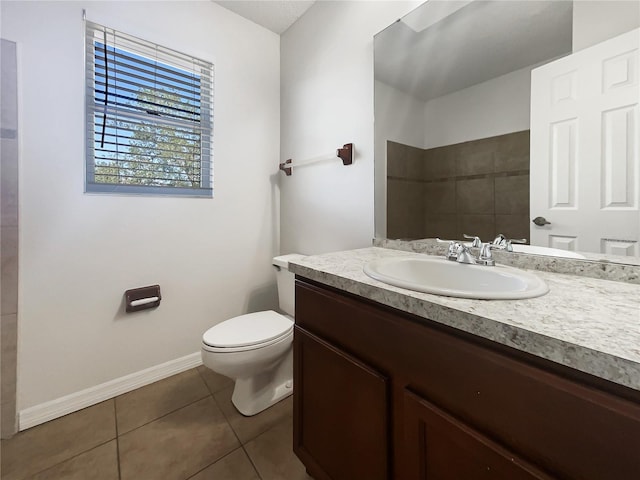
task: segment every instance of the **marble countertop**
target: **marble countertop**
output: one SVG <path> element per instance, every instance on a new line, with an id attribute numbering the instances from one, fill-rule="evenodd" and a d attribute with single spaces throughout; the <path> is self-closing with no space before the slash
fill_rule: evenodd
<path id="1" fill-rule="evenodd" d="M 522 300 L 479 300 L 455 298 L 410 291 L 374 280 L 363 273 L 363 266 L 372 260 L 389 257 L 420 257 L 424 254 L 374 247 L 310 256 L 291 262 L 289 269 L 298 275 L 374 301 L 520 350 L 640 391 L 640 285 L 586 277 L 529 270 L 547 282 L 550 292 L 541 297 Z"/>

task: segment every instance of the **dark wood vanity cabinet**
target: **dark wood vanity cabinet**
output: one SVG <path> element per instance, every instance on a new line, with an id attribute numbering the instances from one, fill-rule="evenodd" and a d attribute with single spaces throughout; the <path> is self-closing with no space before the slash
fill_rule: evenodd
<path id="1" fill-rule="evenodd" d="M 547 479 L 551 477 L 474 429 L 414 393 L 407 391 L 404 395 L 404 404 L 403 423 L 405 439 L 402 444 L 407 462 L 405 466 L 405 478 L 450 480 L 459 479 L 498 479 L 521 480 Z"/>
<path id="2" fill-rule="evenodd" d="M 365 480 L 583 479 L 640 480 L 640 392 L 577 371 L 543 359 L 300 278 L 296 283 L 296 324 L 294 338 L 294 450 L 315 480 Z"/>
<path id="3" fill-rule="evenodd" d="M 387 377 L 337 348 L 300 329 L 295 330 L 295 363 L 298 367 L 293 381 L 299 393 L 295 427 L 296 452 L 317 479 L 358 479 L 383 480 L 389 478 L 389 434 L 388 429 L 389 383 Z"/>

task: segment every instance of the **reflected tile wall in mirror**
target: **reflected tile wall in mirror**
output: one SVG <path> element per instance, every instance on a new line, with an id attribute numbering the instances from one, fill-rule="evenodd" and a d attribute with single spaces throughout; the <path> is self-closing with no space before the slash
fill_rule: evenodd
<path id="1" fill-rule="evenodd" d="M 500 233 L 512 238 L 527 238 L 529 231 L 528 217 L 529 207 L 529 130 L 435 148 L 422 149 L 391 141 L 387 142 L 387 238 L 415 239 L 433 237 L 460 239 L 464 233 L 477 235 L 487 242 Z"/>

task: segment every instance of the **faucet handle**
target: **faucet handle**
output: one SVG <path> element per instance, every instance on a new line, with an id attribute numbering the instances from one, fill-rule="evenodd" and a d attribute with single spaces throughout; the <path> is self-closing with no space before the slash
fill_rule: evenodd
<path id="1" fill-rule="evenodd" d="M 513 243 L 520 244 L 525 244 L 527 241 L 527 239 L 507 239 L 506 244 L 506 250 L 509 252 L 513 252 L 513 249 L 512 245 Z"/>
<path id="2" fill-rule="evenodd" d="M 482 246 L 482 242 L 480 238 L 477 236 L 470 235 L 466 234 L 462 234 L 465 239 L 469 239 L 472 240 L 471 245 L 471 247 L 478 248 Z"/>
<path id="3" fill-rule="evenodd" d="M 444 240 L 437 237 L 436 238 L 436 242 L 440 244 L 447 244 L 447 252 L 445 256 L 449 259 L 455 259 L 455 258 L 457 254 L 457 245 L 456 247 L 457 242 L 450 240 Z"/>
<path id="4" fill-rule="evenodd" d="M 506 238 L 503 234 L 498 234 L 494 240 L 493 239 L 492 245 L 496 248 L 505 250 L 509 252 L 513 252 L 512 243 L 520 244 L 524 244 L 528 241 L 526 238 L 520 239 L 510 239 Z"/>
<path id="5" fill-rule="evenodd" d="M 448 246 L 447 252 L 445 256 L 448 260 L 457 260 L 460 246 L 461 245 L 457 242 L 451 241 Z"/>
<path id="6" fill-rule="evenodd" d="M 507 239 L 506 238 L 503 234 L 499 233 L 494 239 L 492 243 L 495 246 L 500 247 L 500 246 L 504 247 L 506 244 Z"/>
<path id="7" fill-rule="evenodd" d="M 436 238 L 437 243 L 448 244 L 447 251 L 444 257 L 448 260 L 457 261 L 459 253 L 464 247 L 458 242 L 449 240 L 443 240 L 439 238 Z"/>

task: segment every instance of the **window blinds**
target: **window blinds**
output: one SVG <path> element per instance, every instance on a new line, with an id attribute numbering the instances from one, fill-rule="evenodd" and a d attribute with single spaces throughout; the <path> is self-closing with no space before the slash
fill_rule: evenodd
<path id="1" fill-rule="evenodd" d="M 87 21 L 86 26 L 87 153 L 86 172 L 86 192 L 162 194 L 212 197 L 213 64 L 195 58 Z"/>

